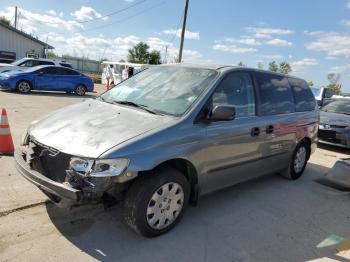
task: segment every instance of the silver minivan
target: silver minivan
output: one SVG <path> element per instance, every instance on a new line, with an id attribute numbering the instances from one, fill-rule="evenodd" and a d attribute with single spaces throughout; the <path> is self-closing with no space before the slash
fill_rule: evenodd
<path id="1" fill-rule="evenodd" d="M 319 115 L 315 99 L 306 82 L 302 79 L 262 70 L 228 66 L 175 64 L 152 67 L 119 84 L 96 98 L 66 107 L 33 122 L 23 137 L 22 146 L 15 151 L 16 165 L 20 173 L 39 188 L 53 201 L 63 207 L 114 199 L 123 202 L 125 222 L 135 230 L 147 237 L 157 236 L 173 228 L 181 219 L 188 204 L 196 204 L 200 196 L 266 174 L 279 173 L 294 181 L 302 175 L 311 153 L 316 149 Z"/>

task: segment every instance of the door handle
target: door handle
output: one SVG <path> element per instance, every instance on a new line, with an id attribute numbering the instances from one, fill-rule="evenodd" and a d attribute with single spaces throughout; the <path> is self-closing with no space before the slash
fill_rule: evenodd
<path id="1" fill-rule="evenodd" d="M 259 127 L 255 127 L 253 128 L 252 128 L 251 132 L 251 136 L 254 137 L 255 137 L 260 135 L 260 128 Z"/>
<path id="2" fill-rule="evenodd" d="M 268 125 L 266 128 L 266 134 L 272 134 L 274 131 L 274 126 L 272 125 Z"/>

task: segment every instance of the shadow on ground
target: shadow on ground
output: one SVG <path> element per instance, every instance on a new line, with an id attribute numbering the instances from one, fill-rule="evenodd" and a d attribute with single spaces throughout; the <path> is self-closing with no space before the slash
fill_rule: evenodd
<path id="1" fill-rule="evenodd" d="M 336 146 L 324 144 L 318 143 L 318 146 L 317 147 L 324 150 L 332 151 L 337 153 L 349 155 L 350 157 L 350 149 L 348 149 Z"/>
<path id="2" fill-rule="evenodd" d="M 10 94 L 14 94 L 24 96 L 40 96 L 55 97 L 74 98 L 72 99 L 77 98 L 81 99 L 84 98 L 92 98 L 97 96 L 97 93 L 95 92 L 90 92 L 85 94 L 85 96 L 80 96 L 76 95 L 73 93 L 69 93 L 57 91 L 38 91 L 36 90 L 31 92 L 27 94 L 24 94 L 12 91 L 5 90 L 1 90 L 1 92 L 4 92 Z"/>
<path id="3" fill-rule="evenodd" d="M 76 208 L 71 211 L 60 209 L 53 205 L 47 205 L 47 211 L 56 228 L 74 245 L 91 256 L 102 261 L 285 261 L 302 261 L 324 257 L 334 257 L 335 252 L 334 247 L 319 249 L 315 246 L 331 234 L 346 236 L 350 235 L 350 215 L 349 194 L 345 194 L 318 184 L 312 181 L 327 172 L 327 168 L 309 163 L 305 173 L 301 179 L 292 182 L 278 176 L 272 175 L 264 177 L 228 188 L 202 198 L 196 208 L 190 207 L 181 222 L 168 234 L 152 239 L 146 239 L 136 234 L 123 224 L 120 205 L 106 211 L 100 206 L 93 206 Z"/>

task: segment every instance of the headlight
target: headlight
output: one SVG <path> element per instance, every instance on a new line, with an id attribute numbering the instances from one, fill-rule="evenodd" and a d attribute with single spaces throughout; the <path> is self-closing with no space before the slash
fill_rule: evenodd
<path id="1" fill-rule="evenodd" d="M 109 177 L 118 176 L 122 174 L 125 170 L 129 164 L 129 160 L 124 158 L 114 159 L 105 159 L 89 160 L 78 158 L 72 158 L 70 162 L 70 168 L 75 171 L 84 175 L 94 177 Z"/>
<path id="2" fill-rule="evenodd" d="M 29 137 L 28 130 L 27 128 L 23 134 L 22 133 L 21 141 L 21 145 L 28 145 L 29 141 Z"/>

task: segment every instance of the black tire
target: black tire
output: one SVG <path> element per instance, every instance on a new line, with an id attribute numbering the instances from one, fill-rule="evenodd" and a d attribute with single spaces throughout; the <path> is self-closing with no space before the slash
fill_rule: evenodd
<path id="1" fill-rule="evenodd" d="M 135 231 L 146 237 L 154 237 L 165 233 L 173 228 L 181 219 L 188 204 L 190 192 L 190 186 L 188 181 L 184 175 L 179 171 L 170 167 L 156 170 L 153 174 L 146 174 L 135 181 L 131 186 L 124 201 L 124 208 L 123 213 L 124 221 Z M 173 222 L 161 229 L 156 229 L 149 224 L 147 214 L 147 210 L 152 198 L 157 191 L 158 193 L 161 187 L 173 183 L 182 187 L 183 199 L 182 208 L 174 219 Z M 165 211 L 162 216 L 166 218 Z M 153 206 L 158 206 L 155 201 Z"/>
<path id="2" fill-rule="evenodd" d="M 22 80 L 18 82 L 16 86 L 16 90 L 21 93 L 26 94 L 30 92 L 32 88 L 32 86 L 30 82 L 25 80 Z"/>
<path id="3" fill-rule="evenodd" d="M 310 147 L 309 143 L 305 140 L 302 140 L 296 147 L 292 155 L 289 166 L 285 171 L 281 173 L 283 176 L 291 180 L 296 180 L 301 177 L 306 167 L 308 160 L 310 156 Z M 298 169 L 296 166 L 296 159 L 299 151 L 299 153 L 302 151 L 305 150 L 305 159 L 303 164 L 298 166 L 300 167 Z"/>
<path id="4" fill-rule="evenodd" d="M 75 87 L 74 92 L 76 95 L 80 96 L 84 96 L 86 92 L 86 87 L 83 85 L 79 85 Z"/>

